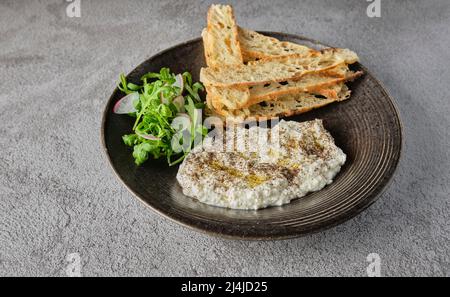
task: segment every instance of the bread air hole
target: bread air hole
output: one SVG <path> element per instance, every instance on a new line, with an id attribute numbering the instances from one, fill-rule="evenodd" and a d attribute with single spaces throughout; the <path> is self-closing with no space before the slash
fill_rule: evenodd
<path id="1" fill-rule="evenodd" d="M 326 97 L 322 95 L 318 94 L 314 95 L 315 98 L 320 99 L 326 99 Z"/>

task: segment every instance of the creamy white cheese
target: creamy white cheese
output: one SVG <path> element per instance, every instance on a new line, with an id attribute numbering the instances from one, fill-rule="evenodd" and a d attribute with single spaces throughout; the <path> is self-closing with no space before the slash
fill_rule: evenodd
<path id="1" fill-rule="evenodd" d="M 301 123 L 290 121 L 281 121 L 275 128 L 269 129 L 254 127 L 247 129 L 241 127 L 227 133 L 225 138 L 227 145 L 223 146 L 221 139 L 206 138 L 203 145 L 194 148 L 181 165 L 177 175 L 177 179 L 183 189 L 185 195 L 195 198 L 204 203 L 216 206 L 238 209 L 257 209 L 289 203 L 293 199 L 304 196 L 308 193 L 320 190 L 332 181 L 345 162 L 346 156 L 334 143 L 332 136 L 325 130 L 320 120 Z M 269 141 L 267 135 L 271 136 Z"/>

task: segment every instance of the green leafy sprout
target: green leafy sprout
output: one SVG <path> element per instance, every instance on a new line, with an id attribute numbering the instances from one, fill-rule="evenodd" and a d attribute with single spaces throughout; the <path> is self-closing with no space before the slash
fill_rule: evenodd
<path id="1" fill-rule="evenodd" d="M 120 81 L 118 88 L 127 95 L 135 92 L 139 93 L 139 99 L 132 103 L 137 111 L 129 114 L 136 119 L 132 128 L 134 133 L 122 136 L 125 145 L 133 147 L 133 154 L 136 165 L 141 165 L 151 157 L 155 158 L 166 157 L 170 166 L 181 163 L 199 139 L 201 139 L 207 134 L 207 130 L 199 119 L 202 110 L 205 106 L 198 93 L 204 90 L 203 84 L 197 82 L 193 83 L 191 74 L 186 72 L 181 75 L 183 82 L 183 89 L 175 85 L 176 75 L 170 72 L 170 68 L 162 68 L 159 73 L 150 72 L 141 77 L 141 85 L 128 82 L 124 74 L 120 74 Z M 189 116 L 189 125 L 179 126 L 173 124 L 173 120 L 181 113 L 187 120 Z M 155 139 L 147 139 L 142 135 L 152 135 Z M 180 95 L 184 101 L 180 104 Z M 178 102 L 173 101 L 178 97 Z"/>

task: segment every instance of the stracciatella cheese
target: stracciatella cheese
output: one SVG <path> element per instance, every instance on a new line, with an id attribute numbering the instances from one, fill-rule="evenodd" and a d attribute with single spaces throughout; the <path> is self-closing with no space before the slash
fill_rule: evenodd
<path id="1" fill-rule="evenodd" d="M 340 170 L 346 159 L 346 155 L 334 143 L 332 136 L 324 128 L 321 119 L 308 122 L 281 121 L 276 127 L 270 129 L 257 127 L 245 128 L 240 126 L 227 132 L 224 141 L 219 137 L 206 137 L 202 146 L 198 146 L 191 151 L 179 168 L 177 179 L 182 188 L 185 195 L 195 198 L 204 203 L 216 206 L 237 209 L 257 209 L 289 203 L 293 199 L 304 196 L 310 192 L 318 191 L 332 182 L 334 177 Z"/>

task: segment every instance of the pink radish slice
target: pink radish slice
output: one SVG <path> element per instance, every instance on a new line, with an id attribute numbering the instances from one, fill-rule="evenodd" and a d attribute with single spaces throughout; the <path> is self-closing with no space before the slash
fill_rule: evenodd
<path id="1" fill-rule="evenodd" d="M 173 100 L 173 104 L 177 107 L 178 111 L 182 113 L 183 112 L 185 111 L 184 104 L 185 106 L 185 100 L 183 96 L 179 96 L 177 97 Z"/>
<path id="2" fill-rule="evenodd" d="M 183 91 L 184 86 L 183 79 L 183 78 L 181 74 L 179 74 L 175 76 L 176 81 L 172 84 L 172 86 L 179 87 L 180 89 L 180 95 Z"/>
<path id="3" fill-rule="evenodd" d="M 155 135 L 149 134 L 145 134 L 137 132 L 136 133 L 137 135 L 145 139 L 157 141 L 157 140 L 161 140 L 161 138 L 157 137 L 153 136 Z"/>
<path id="4" fill-rule="evenodd" d="M 134 102 L 139 99 L 139 93 L 135 92 L 129 94 L 117 101 L 113 108 L 113 112 L 116 114 L 126 114 L 136 112 L 136 110 L 134 106 Z"/>

